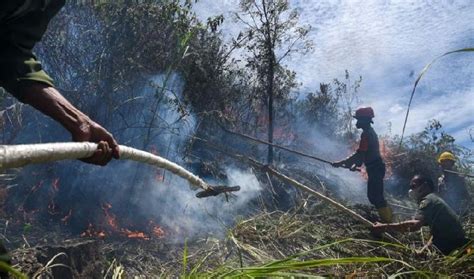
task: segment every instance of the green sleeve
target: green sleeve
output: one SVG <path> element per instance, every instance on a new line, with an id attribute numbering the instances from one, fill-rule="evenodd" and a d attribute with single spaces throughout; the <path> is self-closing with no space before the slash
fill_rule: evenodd
<path id="1" fill-rule="evenodd" d="M 421 220 L 423 221 L 423 225 L 427 225 L 430 226 L 433 224 L 435 217 L 435 207 L 433 203 L 426 199 L 421 201 L 416 215 L 415 219 Z"/>

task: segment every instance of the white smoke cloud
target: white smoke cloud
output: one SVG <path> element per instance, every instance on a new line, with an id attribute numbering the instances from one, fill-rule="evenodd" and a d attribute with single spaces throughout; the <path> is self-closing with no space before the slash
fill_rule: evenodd
<path id="1" fill-rule="evenodd" d="M 343 1 L 337 0 L 315 1 L 291 0 L 290 5 L 300 11 L 300 23 L 313 26 L 309 36 L 314 42 L 315 48 L 313 52 L 302 57 L 296 55 L 287 61 L 288 66 L 296 71 L 298 80 L 302 83 L 303 92 L 310 92 L 319 86 L 319 82 L 328 82 L 334 78 L 343 76 L 345 68 L 355 76 L 361 75 L 364 79 L 360 90 L 362 103 L 373 104 L 377 115 L 376 126 L 381 133 L 388 132 L 387 122 L 391 122 L 393 133 L 400 134 L 406 108 L 411 90 L 416 76 L 426 64 L 436 57 L 445 52 L 474 45 L 474 2 L 469 0 L 447 1 L 415 1 L 411 0 L 385 1 L 372 0 L 368 1 Z M 419 132 L 430 118 L 438 118 L 449 132 L 459 137 L 457 141 L 473 148 L 473 144 L 469 139 L 467 131 L 472 125 L 472 93 L 474 89 L 474 59 L 471 54 L 454 54 L 437 62 L 421 81 L 412 107 L 407 129 L 408 134 Z M 223 13 L 227 20 L 222 27 L 225 34 L 229 36 L 237 34 L 243 27 L 232 21 L 232 13 L 238 10 L 238 0 L 230 1 L 219 1 L 201 0 L 194 8 L 202 18 Z M 448 100 L 448 106 L 440 105 Z"/>
<path id="2" fill-rule="evenodd" d="M 221 236 L 225 233 L 225 228 L 231 226 L 239 215 L 249 211 L 248 204 L 260 194 L 261 187 L 255 175 L 249 170 L 241 170 L 234 168 L 227 168 L 226 173 L 228 177 L 228 184 L 233 186 L 237 185 L 241 186 L 241 190 L 227 200 L 223 194 L 215 197 L 211 197 L 200 199 L 195 197 L 196 191 L 189 189 L 187 181 L 175 176 L 168 176 L 165 182 L 149 181 L 151 186 L 142 203 L 147 206 L 142 208 L 156 217 L 157 223 L 165 228 L 169 228 L 172 235 L 168 235 L 168 239 L 181 242 L 186 238 L 192 238 L 198 236 L 208 235 Z"/>

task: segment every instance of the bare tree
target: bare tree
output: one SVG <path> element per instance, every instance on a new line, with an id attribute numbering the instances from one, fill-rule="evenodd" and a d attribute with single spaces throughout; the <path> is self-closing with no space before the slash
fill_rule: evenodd
<path id="1" fill-rule="evenodd" d="M 299 13 L 295 10 L 290 10 L 289 4 L 287 0 L 263 0 L 257 1 L 245 0 L 241 0 L 240 4 L 241 12 L 236 14 L 237 19 L 247 27 L 238 37 L 248 38 L 243 42 L 239 41 L 238 44 L 246 49 L 248 54 L 247 61 L 247 67 L 255 73 L 255 84 L 258 90 L 256 90 L 267 106 L 268 126 L 268 142 L 273 142 L 273 138 L 275 111 L 275 99 L 286 97 L 291 89 L 296 86 L 294 79 L 294 73 L 288 70 L 282 65 L 282 61 L 293 53 L 300 52 L 307 52 L 311 47 L 311 42 L 306 39 L 310 26 L 303 27 L 298 25 Z M 270 165 L 273 161 L 273 150 L 272 146 L 268 146 L 267 160 Z"/>

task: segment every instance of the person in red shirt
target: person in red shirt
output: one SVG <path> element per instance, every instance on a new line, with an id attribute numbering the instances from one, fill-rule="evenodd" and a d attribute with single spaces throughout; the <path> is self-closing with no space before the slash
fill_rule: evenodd
<path id="1" fill-rule="evenodd" d="M 384 197 L 384 187 L 383 180 L 386 170 L 385 164 L 380 154 L 378 137 L 371 125 L 373 123 L 372 118 L 374 118 L 374 110 L 370 107 L 363 107 L 356 110 L 355 114 L 353 117 L 357 119 L 356 126 L 358 129 L 362 129 L 361 139 L 357 151 L 347 158 L 343 160 L 331 163 L 333 167 L 342 167 L 347 168 L 353 171 L 364 164 L 368 175 L 368 184 L 367 193 L 369 202 L 375 206 L 382 222 L 388 223 L 392 222 L 392 210 L 388 205 Z"/>

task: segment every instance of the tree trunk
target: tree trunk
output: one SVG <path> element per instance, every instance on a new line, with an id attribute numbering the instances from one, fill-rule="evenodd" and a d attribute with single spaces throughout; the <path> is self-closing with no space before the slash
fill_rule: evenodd
<path id="1" fill-rule="evenodd" d="M 273 106 L 274 100 L 274 88 L 273 84 L 274 78 L 274 62 L 275 60 L 273 48 L 269 42 L 268 51 L 268 61 L 269 61 L 267 77 L 267 85 L 268 107 L 268 142 L 273 144 L 274 121 L 274 104 Z M 267 164 L 273 164 L 273 146 L 269 145 L 268 144 Z"/>

